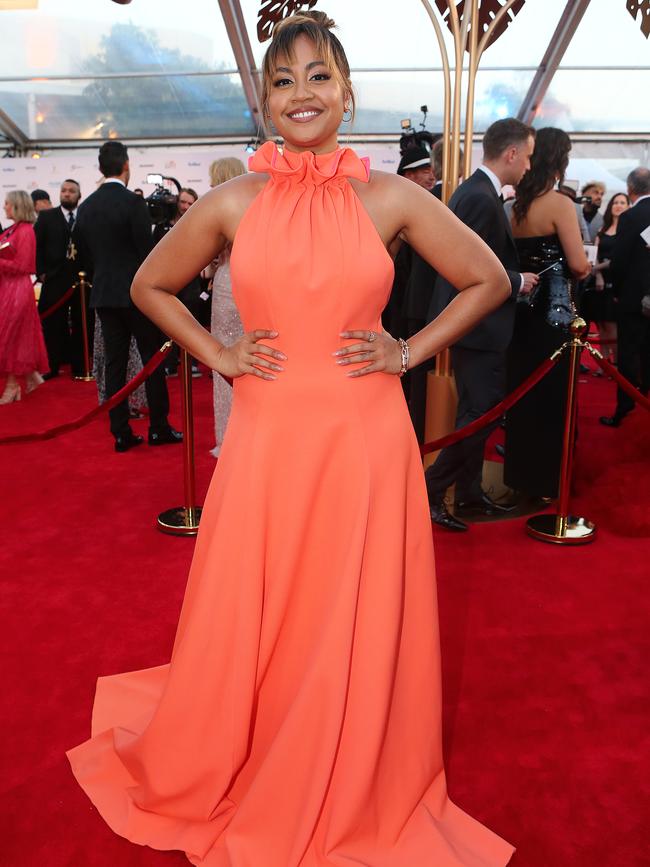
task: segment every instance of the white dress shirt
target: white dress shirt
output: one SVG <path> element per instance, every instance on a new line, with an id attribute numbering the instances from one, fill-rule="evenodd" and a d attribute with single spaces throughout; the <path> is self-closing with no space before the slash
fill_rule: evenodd
<path id="1" fill-rule="evenodd" d="M 491 182 L 498 196 L 501 197 L 502 193 L 502 185 L 500 180 L 494 172 L 486 166 L 482 164 L 478 169 L 485 173 Z M 519 290 L 520 292 L 523 288 L 525 281 L 523 274 L 520 274 L 520 286 Z M 508 219 L 508 215 L 506 213 L 506 219 Z"/>

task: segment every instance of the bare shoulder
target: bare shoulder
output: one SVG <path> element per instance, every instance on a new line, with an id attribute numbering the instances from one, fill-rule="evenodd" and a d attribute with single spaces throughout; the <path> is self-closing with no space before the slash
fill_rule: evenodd
<path id="1" fill-rule="evenodd" d="M 218 221 L 221 231 L 228 241 L 232 242 L 241 219 L 268 181 L 268 175 L 259 173 L 249 173 L 232 179 L 212 189 L 201 197 L 200 201 L 188 213 L 194 212 L 198 217 L 201 213 L 209 219 L 213 217 Z M 200 203 L 202 209 L 197 209 Z"/>
<path id="2" fill-rule="evenodd" d="M 546 200 L 547 207 L 553 209 L 562 214 L 575 212 L 576 204 L 569 196 L 557 190 L 551 190 L 541 198 Z"/>
<path id="3" fill-rule="evenodd" d="M 247 206 L 258 194 L 268 181 L 268 175 L 257 173 L 248 173 L 232 179 L 212 189 L 201 197 L 203 201 L 213 206 L 221 208 L 237 208 L 242 205 Z"/>
<path id="4" fill-rule="evenodd" d="M 428 191 L 417 184 L 396 174 L 371 169 L 369 183 L 359 185 L 366 188 L 369 196 L 381 200 L 385 205 L 402 211 L 414 208 L 419 209 L 429 207 L 433 212 L 440 204 L 439 200 Z"/>

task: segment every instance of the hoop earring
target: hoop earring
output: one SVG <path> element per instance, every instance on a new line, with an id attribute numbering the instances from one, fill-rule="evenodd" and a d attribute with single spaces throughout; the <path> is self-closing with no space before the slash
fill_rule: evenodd
<path id="1" fill-rule="evenodd" d="M 351 121 L 352 120 L 353 114 L 350 108 L 346 108 L 342 117 L 342 121 L 347 123 Z M 349 111 L 350 117 L 346 118 L 344 114 Z"/>

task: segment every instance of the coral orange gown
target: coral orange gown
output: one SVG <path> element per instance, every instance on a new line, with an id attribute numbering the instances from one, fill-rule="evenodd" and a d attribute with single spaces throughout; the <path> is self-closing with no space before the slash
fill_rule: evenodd
<path id="1" fill-rule="evenodd" d="M 439 636 L 431 529 L 421 461 L 398 376 L 381 373 L 351 379 L 333 357 L 343 330 L 380 329 L 380 315 L 392 288 L 392 262 L 348 178 L 368 181 L 368 165 L 347 148 L 325 155 L 284 153 L 268 142 L 251 159 L 252 170 L 269 173 L 269 180 L 242 219 L 231 256 L 233 291 L 245 328 L 278 330 L 274 344 L 289 357 L 275 382 L 247 376 L 236 379 L 231 418 L 204 511 L 170 664 L 98 680 L 90 739 L 68 753 L 75 776 L 110 826 L 127 839 L 160 850 L 183 850 L 192 864 L 219 867 L 498 867 L 508 862 L 514 849 L 448 799 L 442 758 Z"/>

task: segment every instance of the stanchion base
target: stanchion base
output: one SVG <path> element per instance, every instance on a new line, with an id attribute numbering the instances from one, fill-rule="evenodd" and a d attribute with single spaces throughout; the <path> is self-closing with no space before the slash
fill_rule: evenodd
<path id="1" fill-rule="evenodd" d="M 532 517 L 526 522 L 526 529 L 529 535 L 538 540 L 556 544 L 573 545 L 587 544 L 593 540 L 596 532 L 596 525 L 588 519 L 571 515 L 565 518 L 555 514 L 540 514 Z"/>
<path id="2" fill-rule="evenodd" d="M 75 375 L 71 378 L 76 381 L 83 381 L 88 382 L 95 381 L 95 377 L 93 375 L 89 375 L 87 376 L 83 375 L 79 376 Z"/>
<path id="3" fill-rule="evenodd" d="M 174 535 L 197 535 L 199 524 L 202 511 L 202 507 L 194 507 L 192 510 L 185 507 L 176 507 L 160 514 L 157 519 L 158 525 L 158 529 L 162 532 Z"/>

